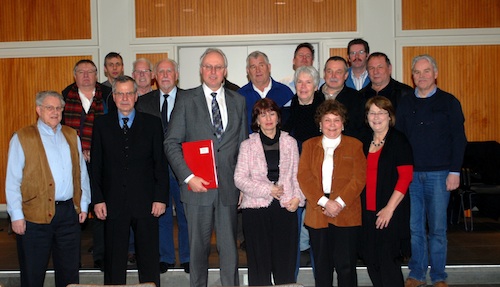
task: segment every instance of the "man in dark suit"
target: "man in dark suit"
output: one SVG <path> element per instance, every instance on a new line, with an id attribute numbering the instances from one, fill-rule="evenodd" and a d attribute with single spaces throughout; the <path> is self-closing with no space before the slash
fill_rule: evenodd
<path id="1" fill-rule="evenodd" d="M 177 180 L 171 168 L 169 168 L 170 188 L 169 204 L 164 215 L 159 218 L 160 264 L 159 262 L 160 273 L 164 273 L 170 268 L 174 267 L 176 259 L 175 255 L 173 221 L 173 202 L 175 205 L 178 230 L 179 260 L 186 273 L 190 271 L 189 264 L 190 258 L 189 251 L 188 230 L 186 217 L 183 205 L 180 199 L 180 188 Z M 154 70 L 155 76 L 159 89 L 148 93 L 143 96 L 139 97 L 136 107 L 137 111 L 150 114 L 162 119 L 163 130 L 166 131 L 172 110 L 173 110 L 177 97 L 182 97 L 185 91 L 178 88 L 176 85 L 178 78 L 178 65 L 174 60 L 168 59 L 164 59 L 155 64 Z"/>
<path id="2" fill-rule="evenodd" d="M 113 84 L 113 96 L 117 106 L 117 113 L 110 113 L 97 119 L 94 126 L 91 154 L 92 194 L 95 212 L 98 218 L 105 221 L 105 253 L 104 284 L 126 284 L 126 274 L 130 226 L 134 230 L 136 251 L 140 282 L 154 282 L 158 287 L 160 279 L 158 268 L 159 253 L 158 230 L 158 217 L 165 212 L 168 195 L 168 171 L 166 159 L 162 146 L 163 137 L 161 122 L 157 117 L 135 111 L 134 107 L 137 97 L 137 86 L 133 79 L 127 76 L 119 76 Z"/>
<path id="3" fill-rule="evenodd" d="M 212 230 L 215 224 L 220 261 L 221 285 L 239 285 L 238 268 L 238 255 L 236 245 L 237 208 L 240 191 L 235 187 L 233 176 L 240 144 L 247 136 L 247 123 L 245 99 L 237 93 L 223 87 L 222 83 L 227 72 L 227 60 L 224 53 L 220 49 L 210 48 L 203 53 L 200 62 L 200 72 L 203 84 L 196 88 L 187 91 L 182 97 L 178 97 L 170 120 L 166 138 L 164 144 L 169 162 L 178 179 L 184 183 L 181 187 L 181 199 L 184 204 L 188 221 L 190 252 L 190 285 L 207 287 L 208 259 Z M 183 156 L 182 143 L 209 139 L 213 141 L 218 181 L 218 189 L 208 189 L 204 186 L 209 182 L 193 173 L 187 166 Z"/>

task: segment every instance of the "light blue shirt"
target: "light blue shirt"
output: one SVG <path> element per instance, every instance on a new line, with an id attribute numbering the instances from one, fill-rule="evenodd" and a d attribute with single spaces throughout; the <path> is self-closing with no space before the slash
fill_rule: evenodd
<path id="1" fill-rule="evenodd" d="M 167 114 L 167 118 L 170 119 L 171 114 L 175 104 L 176 95 L 177 91 L 177 87 L 175 85 L 172 90 L 168 93 L 169 95 L 167 99 L 168 107 Z M 165 92 L 164 94 L 160 89 L 160 107 L 159 105 L 160 113 L 162 108 L 165 99 L 164 96 Z"/>
<path id="2" fill-rule="evenodd" d="M 62 129 L 60 124 L 56 127 L 56 132 L 50 127 L 44 123 L 39 118 L 37 125 L 48 162 L 55 184 L 55 201 L 64 201 L 73 198 L 73 189 L 72 166 L 70 148 L 61 130 Z M 7 209 L 12 221 L 24 219 L 24 214 L 22 208 L 22 200 L 21 187 L 23 171 L 25 164 L 25 157 L 24 152 L 18 138 L 15 133 L 10 142 L 6 175 L 6 191 Z M 82 212 L 88 212 L 88 206 L 90 202 L 90 187 L 89 178 L 85 161 L 81 149 L 80 139 L 78 138 L 77 142 L 80 162 L 82 196 L 80 203 Z"/>
<path id="3" fill-rule="evenodd" d="M 133 109 L 128 116 L 124 116 L 119 110 L 118 113 L 118 118 L 120 127 L 123 128 L 123 118 L 126 117 L 128 118 L 127 126 L 130 128 L 132 125 L 135 118 L 136 113 L 135 109 Z"/>

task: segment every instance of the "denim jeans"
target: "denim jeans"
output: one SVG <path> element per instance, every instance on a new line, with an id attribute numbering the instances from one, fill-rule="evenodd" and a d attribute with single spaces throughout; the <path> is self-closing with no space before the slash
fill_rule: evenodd
<path id="1" fill-rule="evenodd" d="M 447 277 L 445 270 L 447 255 L 447 207 L 449 202 L 450 194 L 446 189 L 446 179 L 449 173 L 446 169 L 446 171 L 416 172 L 413 173 L 413 180 L 409 188 L 411 204 L 411 216 L 410 220 L 411 236 L 411 245 L 412 255 L 408 265 L 410 270 L 409 277 L 422 281 L 426 281 L 426 276 L 428 265 L 430 265 L 430 277 L 433 283 L 440 281 L 445 281 Z M 428 226 L 428 233 L 426 227 L 426 226 Z"/>

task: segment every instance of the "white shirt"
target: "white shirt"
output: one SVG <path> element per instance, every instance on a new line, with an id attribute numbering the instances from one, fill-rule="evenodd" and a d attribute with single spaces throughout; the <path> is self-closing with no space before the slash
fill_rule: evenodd
<path id="1" fill-rule="evenodd" d="M 341 141 L 341 135 L 335 139 L 330 139 L 324 136 L 323 135 L 322 141 L 322 145 L 324 149 L 324 160 L 322 168 L 322 174 L 323 174 L 322 178 L 323 190 L 325 194 L 331 194 L 331 184 L 333 175 L 334 165 L 333 157 L 334 155 L 334 150 L 337 148 Z M 329 198 L 323 195 L 318 201 L 318 205 L 325 207 L 326 203 L 328 202 Z M 342 206 L 342 208 L 346 206 L 345 202 L 339 197 L 334 200 Z"/>
<path id="2" fill-rule="evenodd" d="M 85 113 L 89 113 L 88 112 L 92 103 L 93 99 L 95 95 L 95 88 L 94 91 L 92 93 L 92 98 L 89 100 L 78 88 L 78 94 L 79 94 L 83 109 L 84 109 Z"/>
<path id="3" fill-rule="evenodd" d="M 252 82 L 252 85 L 253 89 L 257 92 L 262 99 L 266 97 L 268 92 L 270 91 L 272 87 L 272 83 L 271 78 L 268 85 L 268 86 L 264 88 L 264 91 L 262 91 L 256 87 Z"/>
<path id="4" fill-rule="evenodd" d="M 213 118 L 211 105 L 213 97 L 212 97 L 211 93 L 215 92 L 216 93 L 217 93 L 216 99 L 218 103 L 221 115 L 223 127 L 223 131 L 227 128 L 228 120 L 227 105 L 226 105 L 224 89 L 222 85 L 217 91 L 212 91 L 209 87 L 204 84 L 202 85 L 206 100 L 209 113 L 213 124 Z"/>

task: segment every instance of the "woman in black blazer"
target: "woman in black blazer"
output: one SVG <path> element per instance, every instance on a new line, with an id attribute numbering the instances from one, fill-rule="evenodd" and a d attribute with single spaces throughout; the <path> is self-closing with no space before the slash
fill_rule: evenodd
<path id="1" fill-rule="evenodd" d="M 410 255 L 410 231 L 409 226 L 410 204 L 409 197 L 405 195 L 412 179 L 413 169 L 413 160 L 411 147 L 405 136 L 400 132 L 394 129 L 395 119 L 394 109 L 391 103 L 386 97 L 376 96 L 368 100 L 365 106 L 366 114 L 366 120 L 373 132 L 371 136 L 366 137 L 363 141 L 365 155 L 367 156 L 367 176 L 366 187 L 362 194 L 362 206 L 363 232 L 361 254 L 367 266 L 368 272 L 374 287 L 385 286 L 396 287 L 405 285 L 401 269 L 402 258 Z"/>

